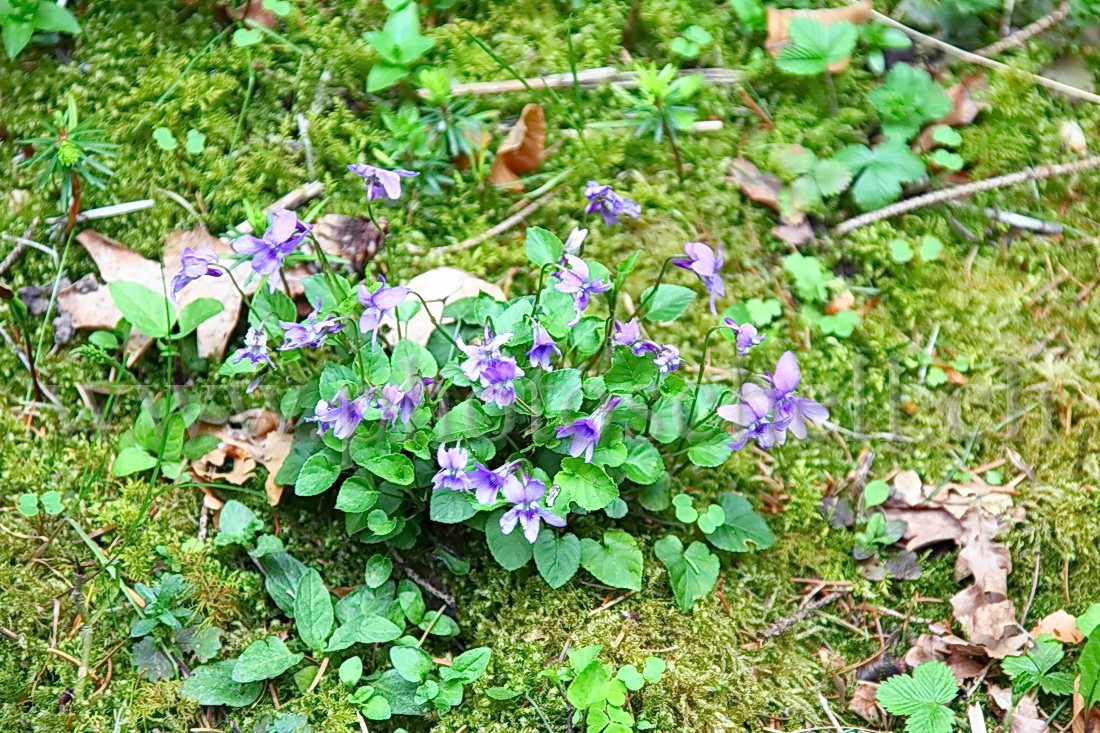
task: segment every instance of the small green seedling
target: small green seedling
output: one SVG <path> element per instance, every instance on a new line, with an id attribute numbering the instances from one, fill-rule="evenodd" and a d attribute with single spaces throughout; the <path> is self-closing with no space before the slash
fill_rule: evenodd
<path id="1" fill-rule="evenodd" d="M 2 31 L 4 47 L 9 59 L 14 59 L 30 42 L 37 32 L 51 32 L 77 35 L 81 33 L 80 26 L 68 9 L 58 4 L 53 0 L 0 0 L 0 31 Z"/>
<path id="2" fill-rule="evenodd" d="M 958 681 L 948 666 L 941 661 L 921 663 L 911 674 L 900 674 L 890 677 L 879 685 L 876 692 L 877 700 L 887 712 L 908 717 L 906 728 L 907 733 L 949 733 L 954 728 L 955 714 L 946 706 L 958 696 Z"/>
<path id="3" fill-rule="evenodd" d="M 781 50 L 776 60 L 778 68 L 785 73 L 796 76 L 823 76 L 828 90 L 831 110 L 835 113 L 837 109 L 836 93 L 832 77 L 834 69 L 847 59 L 854 49 L 859 34 L 855 25 L 846 21 L 837 21 L 827 25 L 815 18 L 802 16 L 791 18 L 788 30 L 791 43 Z"/>
<path id="4" fill-rule="evenodd" d="M 383 90 L 408 77 L 411 73 L 413 64 L 434 46 L 434 42 L 420 33 L 418 6 L 416 2 L 409 1 L 392 8 L 383 30 L 364 33 L 364 40 L 381 56 L 381 62 L 374 65 L 369 71 L 367 81 L 367 91 L 373 93 Z"/>
<path id="5" fill-rule="evenodd" d="M 682 35 L 674 38 L 670 45 L 670 49 L 673 53 L 686 59 L 694 59 L 698 57 L 702 48 L 710 44 L 713 40 L 712 34 L 702 27 L 697 25 L 692 25 L 685 29 Z"/>
<path id="6" fill-rule="evenodd" d="M 60 493 L 54 490 L 50 490 L 41 494 L 25 493 L 18 496 L 16 507 L 20 514 L 26 517 L 34 517 L 39 515 L 40 511 L 50 516 L 55 516 L 63 512 L 63 505 Z"/>

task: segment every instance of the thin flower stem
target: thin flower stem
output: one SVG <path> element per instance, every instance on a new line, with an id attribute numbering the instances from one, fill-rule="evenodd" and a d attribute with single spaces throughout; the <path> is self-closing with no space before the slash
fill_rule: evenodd
<path id="1" fill-rule="evenodd" d="M 419 293 L 411 292 L 423 305 L 425 312 L 435 327 L 450 341 L 453 346 L 461 352 L 462 350 L 461 346 L 456 339 L 446 332 L 442 325 L 431 312 L 426 301 Z"/>
<path id="2" fill-rule="evenodd" d="M 655 283 L 649 293 L 643 297 L 635 312 L 635 316 L 644 315 L 644 309 L 649 300 L 655 295 L 662 282 L 668 266 L 677 257 L 671 256 L 664 260 Z"/>
<path id="3" fill-rule="evenodd" d="M 695 409 L 697 405 L 699 394 L 701 389 L 701 385 L 705 369 L 706 360 L 709 348 L 709 342 L 712 334 L 716 331 L 721 330 L 725 326 L 716 326 L 709 329 L 705 336 L 703 349 L 692 402 L 687 421 L 689 425 L 695 420 Z"/>

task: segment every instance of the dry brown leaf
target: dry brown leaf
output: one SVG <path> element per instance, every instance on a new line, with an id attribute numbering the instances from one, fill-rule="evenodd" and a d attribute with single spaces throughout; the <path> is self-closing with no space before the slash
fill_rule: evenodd
<path id="1" fill-rule="evenodd" d="M 370 220 L 357 217 L 338 214 L 326 214 L 318 219 L 314 225 L 313 234 L 325 253 L 346 259 L 351 263 L 351 269 L 360 274 L 364 271 L 366 263 L 376 255 L 384 241 L 384 236 Z M 386 230 L 386 222 L 382 219 L 379 224 Z"/>
<path id="2" fill-rule="evenodd" d="M 202 422 L 193 430 L 198 434 L 212 434 L 219 438 L 219 446 L 192 463 L 191 470 L 197 478 L 213 481 L 224 481 L 237 485 L 242 485 L 253 477 L 257 466 L 262 464 L 268 471 L 265 489 L 270 505 L 277 505 L 282 496 L 282 486 L 275 483 L 275 477 L 289 453 L 293 440 L 293 435 L 278 431 L 279 415 L 269 410 L 256 408 L 233 416 L 223 425 Z M 225 471 L 216 470 L 227 466 L 227 460 L 232 460 L 232 465 Z"/>
<path id="3" fill-rule="evenodd" d="M 523 186 L 518 183 L 520 174 L 537 170 L 544 160 L 546 137 L 546 126 L 543 108 L 538 104 L 527 104 L 513 128 L 499 146 L 489 176 L 489 183 L 500 184 L 512 191 L 523 191 Z"/>
<path id="4" fill-rule="evenodd" d="M 799 224 L 785 223 L 772 227 L 770 231 L 773 236 L 789 245 L 796 247 L 806 243 L 814 241 L 815 236 L 811 227 L 808 222 L 804 221 Z"/>
<path id="5" fill-rule="evenodd" d="M 875 724 L 882 724 L 884 720 L 884 712 L 878 703 L 876 697 L 877 685 L 868 683 L 861 683 L 855 688 L 847 709 L 854 712 L 866 721 Z"/>
<path id="6" fill-rule="evenodd" d="M 284 487 L 275 482 L 275 478 L 290 452 L 293 442 L 293 435 L 273 431 L 267 434 L 262 447 L 261 462 L 269 472 L 264 486 L 269 502 L 272 506 L 279 505 Z"/>
<path id="7" fill-rule="evenodd" d="M 828 315 L 833 315 L 842 311 L 851 310 L 855 304 L 854 294 L 850 290 L 846 290 L 825 305 L 824 311 Z"/>
<path id="8" fill-rule="evenodd" d="M 173 232 L 165 239 L 163 272 L 160 263 L 147 259 L 125 246 L 92 230 L 79 232 L 77 239 L 90 254 L 105 282 L 128 281 L 137 282 L 157 292 L 166 292 L 171 281 L 181 268 L 180 257 L 184 247 L 208 246 L 220 254 L 227 254 L 233 251 L 228 243 L 211 235 L 200 227 Z M 181 309 L 194 300 L 205 297 L 217 299 L 225 305 L 223 312 L 201 324 L 196 331 L 199 356 L 203 358 L 222 358 L 239 317 L 241 306 L 240 294 L 226 276 L 202 278 L 193 282 L 180 293 L 176 306 Z M 90 288 L 83 278 L 58 294 L 59 304 L 72 315 L 74 327 L 97 329 L 114 328 L 122 318 L 106 287 Z M 126 346 L 127 364 L 132 365 L 153 341 L 135 330 Z M 295 297 L 305 292 L 300 279 L 305 273 L 286 273 L 291 297 Z M 259 284 L 258 278 L 246 278 L 238 274 L 238 281 L 246 294 L 254 293 Z M 246 268 L 238 268 L 238 273 L 252 272 Z M 281 279 L 277 287 L 285 290 Z"/>
<path id="9" fill-rule="evenodd" d="M 1079 691 L 1080 677 L 1075 680 L 1072 701 L 1072 708 L 1071 727 L 1072 733 L 1100 733 L 1100 707 L 1093 706 L 1086 711 L 1084 705 L 1084 697 Z"/>
<path id="10" fill-rule="evenodd" d="M 1043 716 L 1039 713 L 1034 697 L 1030 695 L 1026 695 L 1017 702 L 1013 709 L 1009 722 L 1009 733 L 1049 733 L 1050 729 Z"/>
<path id="11" fill-rule="evenodd" d="M 200 298 L 212 298 L 224 304 L 222 312 L 202 323 L 195 332 L 199 358 L 221 359 L 224 355 L 230 339 L 239 319 L 242 306 L 242 297 L 227 275 L 219 277 L 205 277 L 197 279 L 180 292 L 176 306 L 180 308 Z M 182 230 L 170 233 L 165 241 L 164 254 L 165 270 L 174 276 L 182 267 L 180 260 L 184 248 L 209 247 L 221 256 L 234 252 L 229 244 L 198 226 L 190 231 Z"/>
<path id="12" fill-rule="evenodd" d="M 1029 643 L 1027 633 L 1018 633 L 1014 603 L 1007 599 L 991 601 L 988 594 L 975 584 L 956 594 L 950 600 L 955 617 L 966 632 L 969 642 L 982 648 L 987 656 L 998 659 L 1017 654 Z"/>
<path id="13" fill-rule="evenodd" d="M 743 194 L 753 202 L 762 204 L 779 213 L 780 207 L 778 196 L 783 188 L 783 181 L 773 174 L 761 172 L 753 163 L 744 158 L 738 157 L 732 160 L 726 180 L 738 184 Z"/>
<path id="14" fill-rule="evenodd" d="M 1076 617 L 1063 610 L 1058 610 L 1041 619 L 1031 631 L 1032 637 L 1037 637 L 1042 634 L 1051 634 L 1055 639 L 1064 643 L 1078 644 L 1086 638 L 1077 627 Z"/>
<path id="15" fill-rule="evenodd" d="M 838 8 L 818 9 L 812 10 L 767 8 L 767 36 L 764 47 L 773 57 L 789 42 L 789 24 L 793 17 L 811 17 L 826 25 L 839 21 L 845 21 L 858 25 L 867 23 L 871 19 L 872 3 L 868 0 L 864 0 L 856 4 Z M 846 58 L 828 67 L 829 71 L 835 74 L 847 68 L 850 59 Z"/>
<path id="16" fill-rule="evenodd" d="M 405 284 L 411 291 L 421 296 L 427 303 L 431 316 L 422 308 L 406 325 L 404 337 L 425 345 L 435 327 L 432 321 L 433 317 L 441 323 L 449 323 L 452 319 L 443 319 L 442 314 L 445 306 L 463 298 L 474 297 L 483 292 L 501 301 L 506 299 L 499 286 L 476 277 L 461 269 L 452 267 L 439 267 L 420 274 Z M 392 328 L 394 319 L 390 318 L 384 324 Z"/>
<path id="17" fill-rule="evenodd" d="M 975 101 L 971 95 L 971 90 L 981 88 L 985 83 L 984 77 L 978 76 L 971 76 L 949 88 L 947 92 L 953 104 L 952 110 L 937 123 L 957 127 L 972 123 L 979 113 L 988 107 L 988 103 Z"/>
<path id="18" fill-rule="evenodd" d="M 975 586 L 980 588 L 985 595 L 994 594 L 1002 598 L 1007 597 L 1007 576 L 1011 569 L 1011 557 L 1007 547 L 996 541 L 996 536 L 1003 528 L 1003 524 L 994 516 L 977 505 L 969 509 L 961 519 L 963 532 L 959 539 L 960 550 L 956 562 L 956 578 L 960 580 L 973 575 Z"/>

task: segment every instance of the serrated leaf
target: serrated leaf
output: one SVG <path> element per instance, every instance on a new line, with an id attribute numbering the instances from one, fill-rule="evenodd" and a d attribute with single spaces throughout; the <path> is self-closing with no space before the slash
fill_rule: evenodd
<path id="1" fill-rule="evenodd" d="M 317 570 L 309 569 L 298 581 L 294 604 L 294 613 L 295 625 L 302 640 L 311 650 L 322 650 L 332 631 L 334 620 L 333 606 L 331 596 Z"/>
<path id="2" fill-rule="evenodd" d="M 879 685 L 876 693 L 877 699 L 884 709 L 894 714 L 908 716 L 906 730 L 910 733 L 948 733 L 953 726 L 954 714 L 944 705 L 954 700 L 958 693 L 958 681 L 948 666 L 941 662 L 926 662 L 916 667 L 911 675 L 901 674 L 890 677 Z"/>
<path id="3" fill-rule="evenodd" d="M 849 166 L 858 175 L 851 189 L 854 200 L 865 210 L 880 208 L 896 200 L 901 194 L 903 184 L 915 182 L 925 175 L 925 164 L 903 143 L 890 141 L 878 145 L 872 150 L 862 145 L 849 146 L 838 153 L 837 158 Z"/>
<path id="4" fill-rule="evenodd" d="M 258 640 L 249 645 L 238 659 L 232 673 L 233 681 L 241 684 L 260 681 L 277 677 L 298 663 L 305 657 L 302 653 L 291 653 L 282 639 L 273 636 L 263 640 Z"/>

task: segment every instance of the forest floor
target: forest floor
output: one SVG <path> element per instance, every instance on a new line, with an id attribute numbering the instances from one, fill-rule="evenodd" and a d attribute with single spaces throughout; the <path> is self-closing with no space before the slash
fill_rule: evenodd
<path id="1" fill-rule="evenodd" d="M 524 254 L 524 226 L 539 225 L 563 236 L 580 223 L 587 180 L 610 181 L 642 206 L 643 215 L 616 228 L 593 227 L 588 247 L 607 263 L 641 250 L 637 281 L 653 280 L 665 258 L 696 239 L 722 245 L 725 253 L 725 308 L 767 309 L 758 364 L 795 349 L 806 383 L 833 413 L 829 425 L 769 453 L 742 450 L 718 469 L 691 468 L 676 479 L 702 497 L 737 490 L 764 516 L 777 541 L 768 550 L 725 556 L 718 587 L 685 614 L 675 605 L 664 568 L 648 553 L 641 590 L 628 595 L 577 580 L 553 591 L 531 569 L 507 573 L 479 545 L 455 548 L 471 569 L 448 574 L 436 560 L 408 561 L 454 597 L 460 647 L 491 646 L 493 662 L 462 704 L 439 718 L 371 722 L 371 731 L 566 731 L 565 701 L 540 673 L 569 649 L 599 643 L 617 664 L 637 664 L 657 653 L 669 664 L 661 683 L 647 687 L 637 709 L 662 732 L 901 727 L 899 719 L 857 716 L 859 679 L 876 681 L 938 622 L 951 622 L 953 596 L 972 582 L 956 575 L 959 536 L 947 535 L 918 549 L 919 577 L 905 581 L 855 560 L 856 531 L 824 508 L 855 505 L 868 478 L 895 482 L 913 472 L 932 488 L 952 483 L 1005 498 L 1003 532 L 976 551 L 1010 556 L 1005 592 L 1025 630 L 1057 610 L 1078 616 L 1100 600 L 1100 438 L 1100 270 L 1096 172 L 1074 173 L 1002 188 L 878 221 L 839 237 L 833 227 L 861 212 L 848 198 L 831 198 L 809 213 L 817 237 L 796 247 L 773 231 L 778 217 L 732 175 L 736 159 L 773 171 L 776 148 L 797 143 L 824 158 L 869 139 L 879 123 L 867 95 L 882 78 L 868 69 L 863 47 L 835 80 L 836 114 L 821 78 L 782 75 L 730 8 L 699 0 L 643 0 L 634 19 L 628 2 L 550 3 L 521 0 L 431 12 L 424 33 L 436 43 L 422 61 L 464 83 L 513 78 L 473 37 L 526 78 L 641 60 L 736 71 L 734 84 L 705 83 L 690 103 L 716 128 L 677 136 L 682 175 L 667 144 L 611 127 L 588 128 L 582 146 L 569 123 L 622 119 L 620 99 L 607 87 L 562 91 L 557 104 L 545 104 L 548 157 L 517 194 L 486 183 L 487 160 L 462 169 L 448 164 L 442 194 L 419 190 L 410 206 L 378 208 L 390 231 L 378 258 L 394 282 L 445 264 L 515 290 L 533 283 Z M 0 67 L 0 232 L 28 236 L 64 254 L 64 275 L 74 281 L 98 269 L 81 246 L 47 238 L 45 218 L 59 214 L 57 195 L 16 164 L 19 140 L 41 133 L 40 120 L 72 98 L 118 148 L 105 189 L 84 191 L 83 209 L 151 198 L 151 208 L 82 224 L 156 260 L 169 233 L 201 226 L 218 235 L 311 180 L 323 182 L 324 196 L 299 210 L 365 217 L 361 181 L 344 170 L 395 135 L 382 118 L 415 98 L 411 87 L 368 95 L 363 81 L 378 57 L 360 37 L 386 19 L 382 3 L 299 0 L 259 44 L 236 46 L 209 4 L 156 0 L 133 4 L 75 2 L 83 34 L 55 50 L 36 44 Z M 306 693 L 286 679 L 248 708 L 215 711 L 182 696 L 182 678 L 148 682 L 134 669 L 126 609 L 100 609 L 88 594 L 99 551 L 117 559 L 116 577 L 148 585 L 168 569 L 185 576 L 192 606 L 224 631 L 223 648 L 238 651 L 264 632 L 286 627 L 248 556 L 211 543 L 213 520 L 200 489 L 142 475 L 116 479 L 109 468 L 140 399 L 121 389 L 108 423 L 92 415 L 79 385 L 107 384 L 110 367 L 76 352 L 87 331 L 49 348 L 54 330 L 37 317 L 48 343 L 37 369 L 59 403 L 32 406 L 30 374 L 12 349 L 1 350 L 0 508 L 0 720 L 14 731 L 246 731 L 278 708 L 305 715 L 317 733 L 359 728 L 355 710 L 332 675 Z M 944 90 L 966 79 L 981 110 L 958 130 L 967 181 L 1085 158 L 1069 149 L 1062 126 L 1076 121 L 1095 153 L 1100 106 L 1045 89 L 1026 77 L 988 70 L 916 47 Z M 232 494 L 274 527 L 289 551 L 338 587 L 359 584 L 367 549 L 350 542 L 331 498 L 286 496 L 269 507 L 262 471 Z M 998 58 L 1035 74 L 1077 46 L 1086 77 L 1100 69 L 1094 47 L 1067 31 L 1047 34 Z M 274 387 L 244 396 L 210 364 L 182 380 L 227 415 L 276 400 Z M 806 312 L 788 256 L 795 250 L 821 264 L 822 313 L 855 312 L 855 328 L 831 330 Z M 469 97 L 488 116 L 492 151 L 526 104 L 547 99 L 524 90 Z M 51 286 L 59 268 L 51 254 L 29 247 L 0 277 L 11 288 Z M 684 321 L 657 333 L 697 362 L 710 315 L 698 298 Z M 994 727 L 1001 724 L 984 679 L 1007 683 L 995 659 L 975 654 L 984 670 L 963 685 Z M 16 512 L 20 495 L 53 489 L 64 496 L 64 518 Z M 713 40 L 688 62 L 669 46 L 691 24 L 706 28 Z M 165 151 L 152 134 L 164 126 L 182 143 L 191 129 L 206 136 L 201 152 Z M 540 202 L 515 225 L 472 246 L 457 248 L 512 215 L 524 199 Z M 1000 211 L 1060 224 L 1058 235 L 1024 230 L 997 220 Z M 146 385 L 166 382 L 164 367 L 150 353 L 133 370 Z M 1039 698 L 1054 727 L 1068 726 L 1072 707 Z M 1044 15 L 1039 3 L 1020 3 L 1016 27 Z M 709 356 L 718 382 L 733 359 L 727 348 Z M 974 33 L 995 40 L 999 2 Z M 525 692 L 503 703 L 483 693 L 493 686 Z M 905 195 L 948 186 L 941 171 Z M 638 538 L 655 537 L 662 526 L 636 520 Z M 913 256 L 933 236 L 943 249 Z M 679 271 L 669 280 L 691 286 L 690 273 Z"/>

